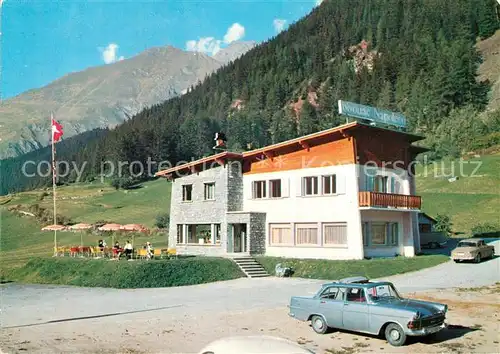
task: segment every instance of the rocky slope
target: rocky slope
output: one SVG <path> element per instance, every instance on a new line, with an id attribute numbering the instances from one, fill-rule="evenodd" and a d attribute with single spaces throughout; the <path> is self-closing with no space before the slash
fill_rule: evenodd
<path id="1" fill-rule="evenodd" d="M 0 158 L 16 156 L 46 146 L 49 142 L 49 129 L 51 111 L 63 125 L 65 138 L 99 127 L 114 127 L 144 108 L 156 104 L 183 93 L 192 85 L 201 80 L 228 62 L 233 60 L 256 45 L 252 42 L 235 42 L 212 57 L 196 52 L 188 52 L 169 46 L 149 49 L 134 57 L 108 65 L 90 68 L 83 71 L 69 74 L 41 88 L 28 91 L 0 103 Z"/>

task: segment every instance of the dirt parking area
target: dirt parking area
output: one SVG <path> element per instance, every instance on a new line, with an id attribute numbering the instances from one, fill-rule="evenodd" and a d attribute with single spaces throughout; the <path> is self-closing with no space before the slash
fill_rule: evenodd
<path id="1" fill-rule="evenodd" d="M 500 353 L 499 339 L 500 317 L 500 283 L 494 286 L 480 288 L 432 291 L 408 293 L 404 296 L 427 300 L 443 302 L 449 305 L 447 320 L 449 327 L 432 339 L 409 339 L 407 346 L 396 348 L 391 346 L 383 339 L 375 337 L 336 331 L 322 335 L 316 334 L 307 323 L 299 322 L 287 316 L 287 307 L 222 312 L 217 310 L 204 312 L 198 315 L 192 313 L 184 314 L 179 311 L 141 312 L 122 315 L 68 321 L 3 329 L 0 336 L 3 351 L 9 353 L 195 353 L 212 340 L 232 335 L 264 334 L 287 338 L 301 344 L 317 353 L 336 354 L 364 353 L 368 352 L 381 353 Z M 209 308 L 210 299 L 206 299 Z"/>

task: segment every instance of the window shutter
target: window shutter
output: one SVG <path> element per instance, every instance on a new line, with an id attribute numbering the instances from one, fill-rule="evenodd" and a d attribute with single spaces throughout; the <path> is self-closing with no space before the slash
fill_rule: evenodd
<path id="1" fill-rule="evenodd" d="M 336 193 L 339 194 L 345 194 L 346 192 L 346 181 L 345 176 L 341 175 L 336 175 L 335 181 L 336 183 Z"/>
<path id="2" fill-rule="evenodd" d="M 300 197 L 301 196 L 303 195 L 302 188 L 303 190 L 303 181 L 302 177 L 297 177 L 296 180 L 295 191 L 296 189 L 296 196 Z"/>
<path id="3" fill-rule="evenodd" d="M 281 181 L 281 196 L 284 197 L 289 197 L 289 178 L 282 178 Z"/>
<path id="4" fill-rule="evenodd" d="M 244 198 L 247 199 L 253 199 L 253 181 L 249 180 L 246 180 L 244 183 Z"/>

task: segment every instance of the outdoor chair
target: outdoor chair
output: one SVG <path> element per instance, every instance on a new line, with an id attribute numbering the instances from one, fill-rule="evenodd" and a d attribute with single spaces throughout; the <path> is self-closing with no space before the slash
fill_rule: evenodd
<path id="1" fill-rule="evenodd" d="M 147 251 L 144 249 L 139 249 L 137 253 L 137 258 L 141 259 L 145 259 L 147 256 Z"/>
<path id="2" fill-rule="evenodd" d="M 177 253 L 175 248 L 169 248 L 167 251 L 167 253 L 169 257 L 173 257 L 177 258 Z"/>
<path id="3" fill-rule="evenodd" d="M 156 257 L 161 258 L 162 258 L 163 254 L 161 249 L 154 249 L 153 251 L 153 255 L 156 259 Z"/>
<path id="4" fill-rule="evenodd" d="M 70 255 L 71 257 L 75 257 L 79 252 L 79 247 L 78 247 L 72 246 L 74 247 L 70 247 Z"/>

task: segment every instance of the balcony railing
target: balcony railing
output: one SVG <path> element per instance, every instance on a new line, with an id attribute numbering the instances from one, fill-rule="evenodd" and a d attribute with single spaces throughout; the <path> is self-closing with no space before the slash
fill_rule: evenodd
<path id="1" fill-rule="evenodd" d="M 359 206 L 362 207 L 399 208 L 412 209 L 421 209 L 421 196 L 407 195 L 393 194 L 373 192 L 368 191 L 359 192 Z"/>

